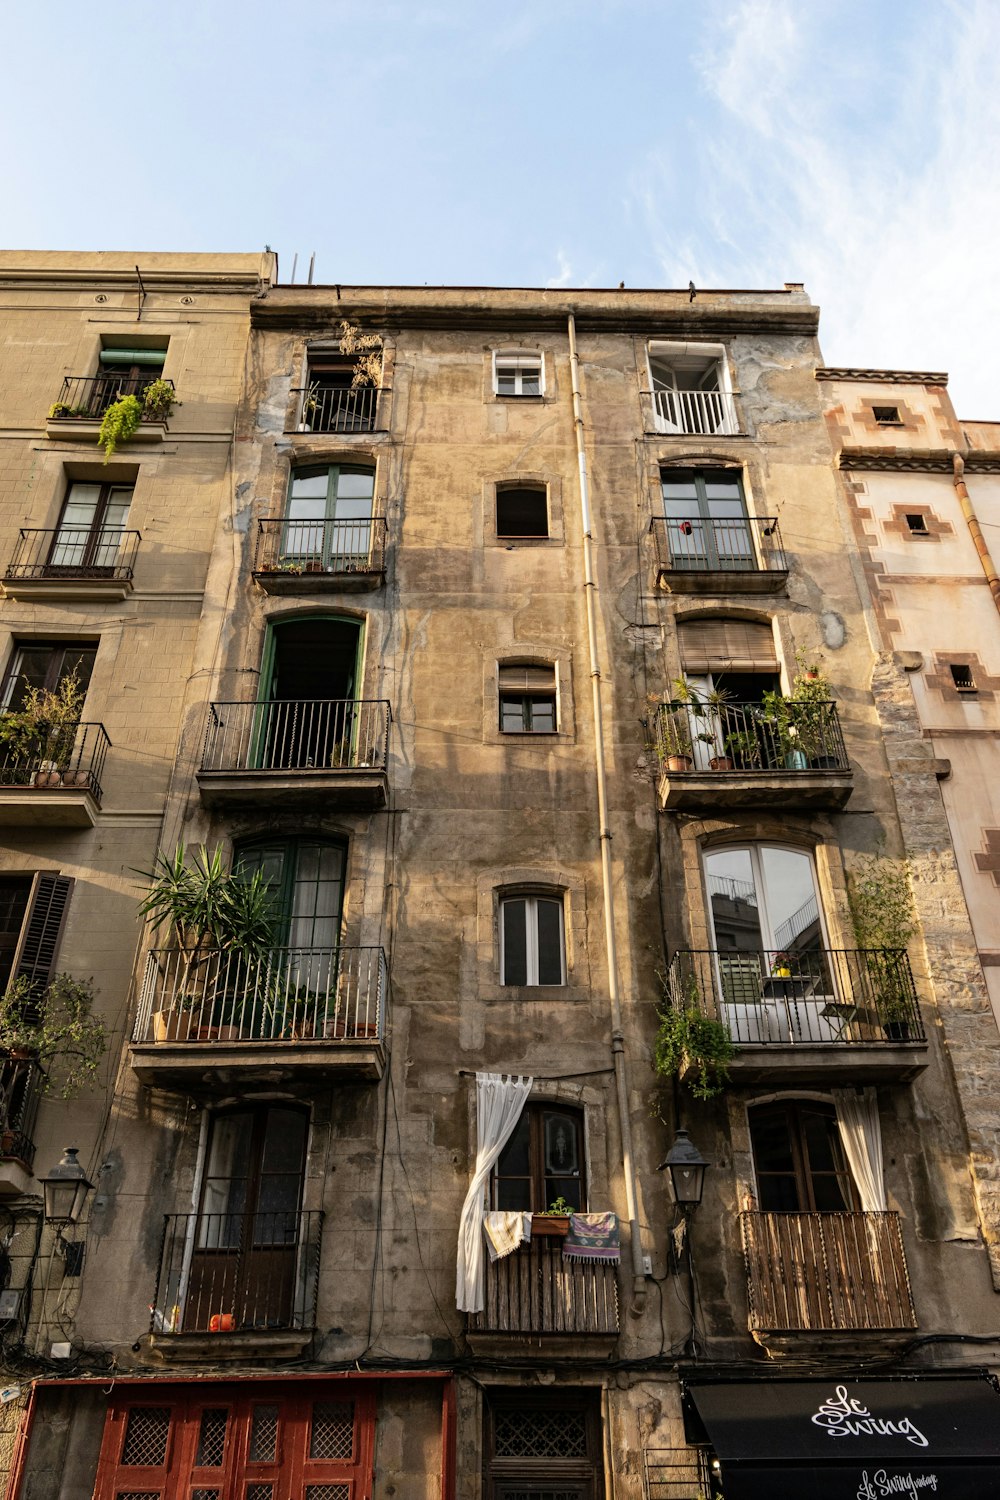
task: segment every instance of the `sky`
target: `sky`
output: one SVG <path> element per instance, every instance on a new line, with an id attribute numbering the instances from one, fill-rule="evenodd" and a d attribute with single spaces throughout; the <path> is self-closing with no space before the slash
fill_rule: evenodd
<path id="1" fill-rule="evenodd" d="M 0 81 L 0 241 L 13 248 L 279 252 L 281 280 L 304 279 L 313 251 L 319 283 L 673 287 L 767 288 L 800 281 L 822 309 L 821 342 L 826 363 L 946 371 L 960 416 L 1000 420 L 995 347 L 1000 307 L 1000 0 L 504 0 L 504 4 L 317 0 L 291 8 L 254 0 L 175 0 L 163 7 L 103 0 L 100 8 L 6 0 Z"/>

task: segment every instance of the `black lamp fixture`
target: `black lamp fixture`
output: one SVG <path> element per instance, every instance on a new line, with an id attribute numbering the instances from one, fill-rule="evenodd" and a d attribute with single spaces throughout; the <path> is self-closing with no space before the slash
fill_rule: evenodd
<path id="1" fill-rule="evenodd" d="M 674 1201 L 686 1216 L 701 1203 L 706 1169 L 710 1165 L 690 1139 L 686 1129 L 678 1128 L 673 1142 L 658 1170 L 669 1170 Z"/>
<path id="2" fill-rule="evenodd" d="M 83 1169 L 77 1159 L 79 1148 L 65 1148 L 62 1159 L 42 1181 L 44 1201 L 44 1215 L 46 1222 L 61 1228 L 73 1225 L 79 1220 L 88 1194 L 93 1190 L 94 1185 L 86 1179 Z"/>

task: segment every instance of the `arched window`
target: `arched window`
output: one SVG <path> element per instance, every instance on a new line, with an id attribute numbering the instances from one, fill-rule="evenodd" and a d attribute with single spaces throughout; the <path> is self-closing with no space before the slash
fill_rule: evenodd
<path id="1" fill-rule="evenodd" d="M 549 1207 L 560 1196 L 576 1211 L 587 1211 L 587 1193 L 583 1140 L 583 1117 L 580 1111 L 543 1103 L 529 1104 L 523 1111 L 517 1127 L 500 1156 L 492 1181 L 492 1207 L 497 1210 L 541 1212 Z"/>
<path id="2" fill-rule="evenodd" d="M 834 1105 L 806 1099 L 790 1099 L 752 1107 L 748 1113 L 760 1211 L 764 1212 L 844 1212 L 858 1209 L 858 1197 L 843 1148 Z"/>

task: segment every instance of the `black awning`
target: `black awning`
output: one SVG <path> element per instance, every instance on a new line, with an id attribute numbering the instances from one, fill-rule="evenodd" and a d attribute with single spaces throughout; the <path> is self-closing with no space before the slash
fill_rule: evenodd
<path id="1" fill-rule="evenodd" d="M 860 1381 L 832 1378 L 827 1380 L 738 1382 L 687 1387 L 721 1464 L 726 1500 L 773 1500 L 774 1495 L 807 1496 L 809 1500 L 894 1500 L 901 1495 L 909 1500 L 996 1500 L 1000 1495 L 1000 1397 L 988 1380 L 970 1378 Z"/>

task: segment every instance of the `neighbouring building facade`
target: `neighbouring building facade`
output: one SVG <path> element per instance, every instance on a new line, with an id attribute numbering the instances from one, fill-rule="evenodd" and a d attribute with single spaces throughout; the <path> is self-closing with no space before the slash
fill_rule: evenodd
<path id="1" fill-rule="evenodd" d="M 969 1500 L 994 1494 L 999 1471 L 1000 1037 L 990 1000 L 989 811 L 976 768 L 987 765 L 993 600 L 960 529 L 954 450 L 970 476 L 992 463 L 987 426 L 958 426 L 940 390 L 821 366 L 815 309 L 799 285 L 762 293 L 282 286 L 269 257 L 26 256 L 7 258 L 2 447 L 4 711 L 74 676 L 86 703 L 58 744 L 0 764 L 1 877 L 8 975 L 93 974 L 110 1043 L 101 1084 L 66 1103 L 41 1089 L 33 1059 L 8 1057 L 0 1180 L 4 1429 L 10 1500 L 368 1500 L 627 1500 L 934 1493 Z M 217 925 L 185 941 L 136 917 L 154 859 L 218 848 L 225 868 L 264 889 L 270 932 L 262 945 Z M 859 941 L 848 879 L 890 867 L 908 881 L 916 931 L 900 944 Z M 884 558 L 895 512 L 926 516 L 943 604 L 931 630 L 916 553 Z M 70 1143 L 93 1186 L 76 1223 L 45 1222 L 41 1182 Z M 905 404 L 934 478 L 884 473 L 885 406 Z M 96 432 L 122 393 L 138 395 L 142 419 L 105 465 Z M 146 393 L 172 380 L 165 412 Z M 731 1050 L 723 1087 L 710 1059 Z"/>

